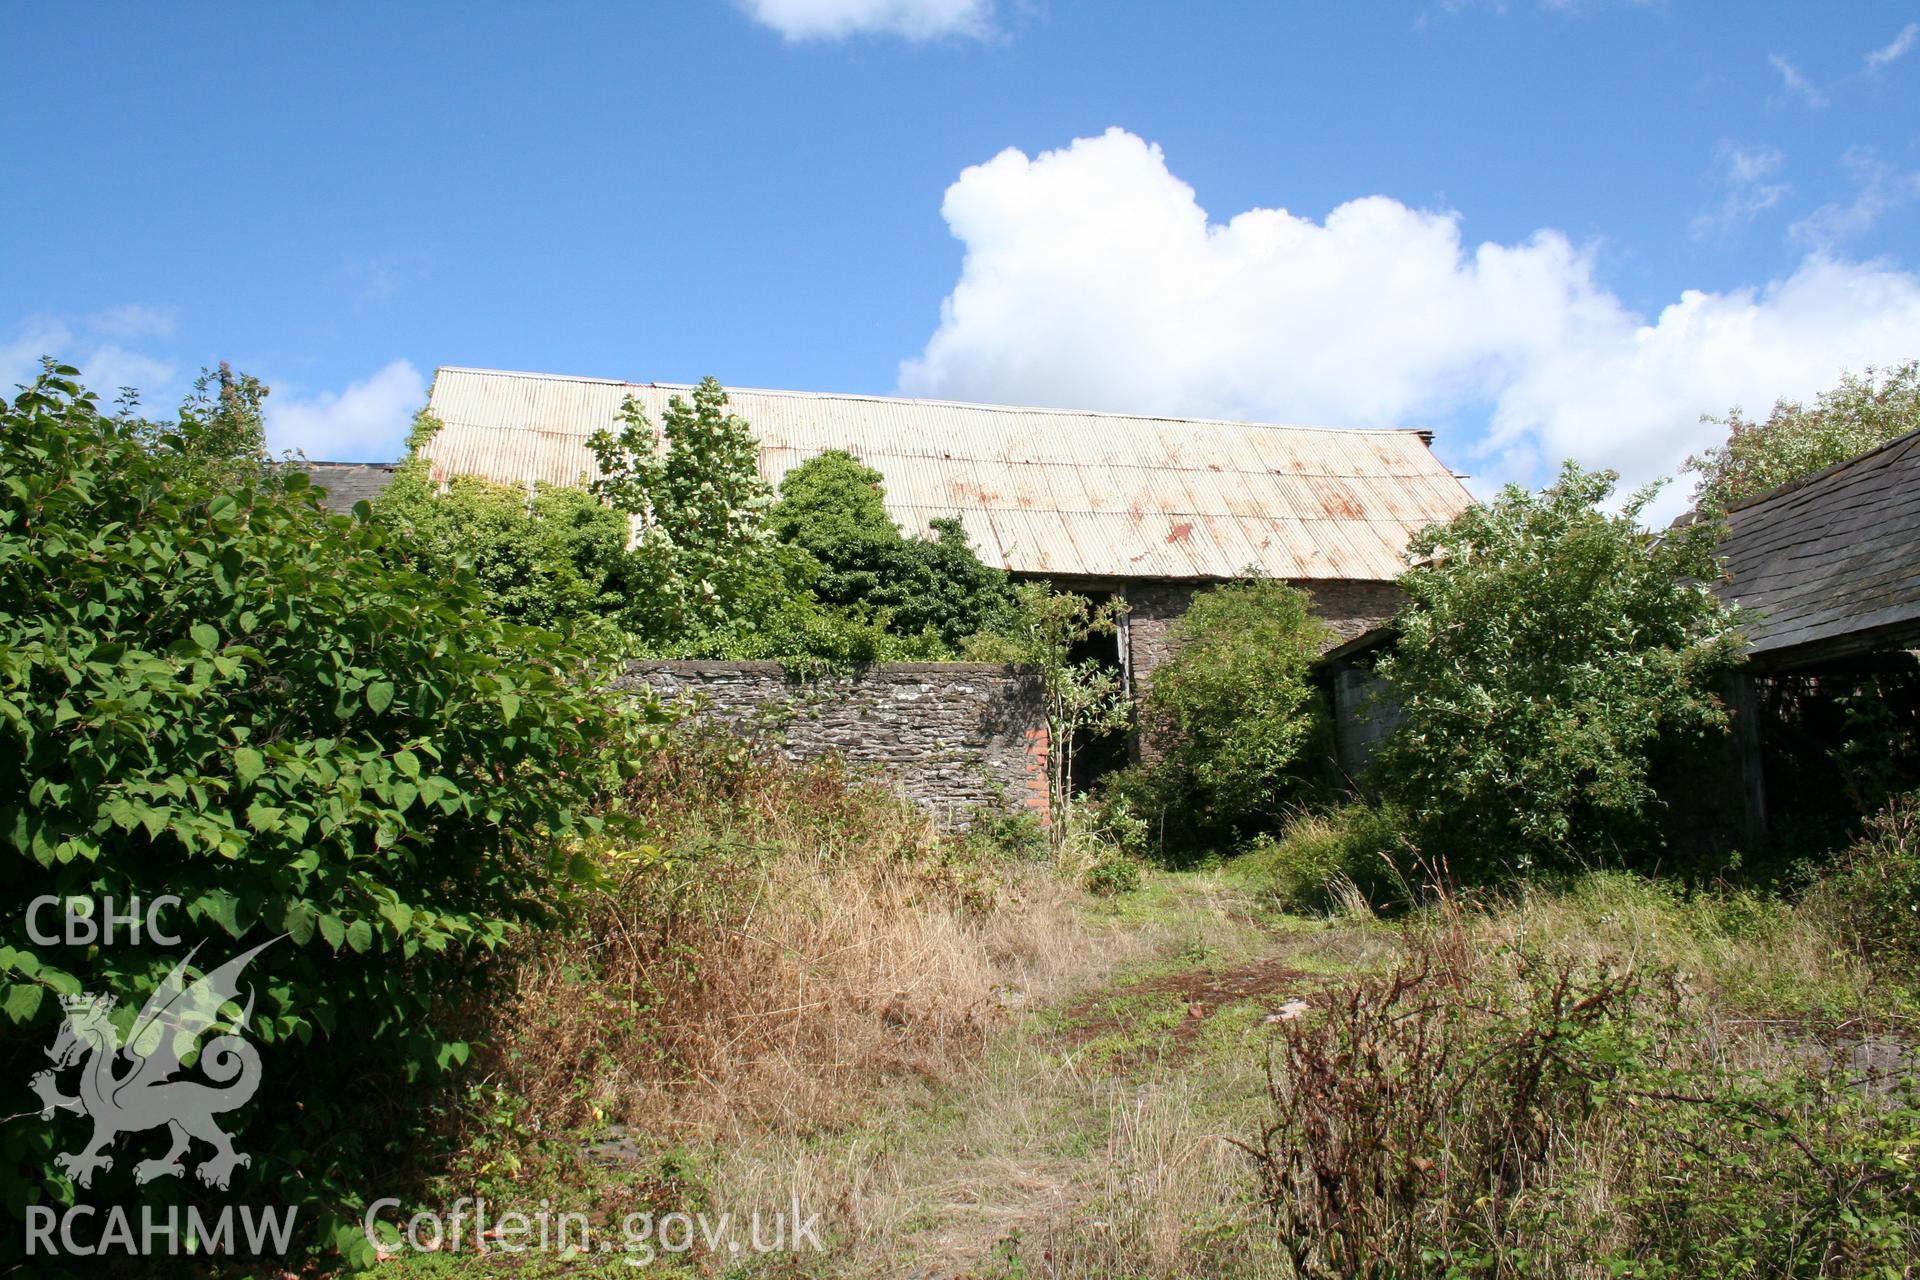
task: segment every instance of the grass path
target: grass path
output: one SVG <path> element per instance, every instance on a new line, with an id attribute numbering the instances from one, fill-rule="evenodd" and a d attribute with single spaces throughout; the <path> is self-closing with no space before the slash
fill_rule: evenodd
<path id="1" fill-rule="evenodd" d="M 1224 1138 L 1246 1134 L 1257 1122 L 1263 1095 L 1262 1044 L 1292 1000 L 1310 1002 L 1333 975 L 1377 963 L 1393 946 L 1391 935 L 1371 925 L 1333 925 L 1265 916 L 1216 874 L 1161 874 L 1132 895 L 1088 906 L 1081 921 L 1090 960 L 1079 990 L 1044 1007 L 1026 1007 L 1022 991 L 1004 992 L 1005 1010 L 976 1060 L 954 1063 L 938 1078 L 909 1074 L 890 1085 L 860 1123 L 825 1132 L 770 1132 L 690 1154 L 714 1212 L 799 1202 L 824 1213 L 827 1250 L 758 1258 L 710 1253 L 630 1267 L 624 1257 L 410 1255 L 381 1265 L 380 1274 L 407 1280 L 492 1276 L 667 1275 L 1015 1280 L 1020 1277 L 1214 1273 L 1262 1248 L 1245 1162 Z"/>
<path id="2" fill-rule="evenodd" d="M 1244 1134 L 1256 1120 L 1262 1095 L 1262 1041 L 1293 1000 L 1309 1000 L 1331 973 L 1371 961 L 1389 944 L 1377 930 L 1262 918 L 1214 875 L 1157 875 L 1141 893 L 1096 910 L 1089 927 L 1130 931 L 1153 940 L 1146 953 L 1121 962 L 1061 1004 L 1028 1012 L 999 1031 L 979 1067 L 961 1078 L 931 1122 L 908 1119 L 900 1141 L 869 1166 L 878 1192 L 858 1215 L 858 1231 L 829 1265 L 828 1274 L 982 1278 L 1099 1274 L 1172 1259 L 1209 1239 L 1232 1249 L 1250 1247 L 1253 1223 L 1244 1198 L 1247 1172 L 1224 1136 Z"/>

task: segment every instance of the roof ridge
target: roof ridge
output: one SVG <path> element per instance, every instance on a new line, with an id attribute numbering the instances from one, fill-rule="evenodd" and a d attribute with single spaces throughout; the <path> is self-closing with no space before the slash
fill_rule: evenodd
<path id="1" fill-rule="evenodd" d="M 1412 434 L 1431 442 L 1434 432 L 1428 427 L 1360 427 L 1297 423 L 1265 422 L 1232 418 L 1188 416 L 1053 406 L 1019 405 L 867 393 L 798 390 L 727 385 L 727 393 L 812 399 L 862 401 L 1017 414 L 1050 414 L 1154 422 L 1359 435 Z M 435 373 L 449 372 L 678 391 L 692 390 L 696 384 L 647 381 L 462 366 L 439 366 Z"/>

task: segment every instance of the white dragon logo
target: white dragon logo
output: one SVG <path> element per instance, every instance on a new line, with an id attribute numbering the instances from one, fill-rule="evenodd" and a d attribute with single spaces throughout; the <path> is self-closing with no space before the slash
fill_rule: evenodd
<path id="1" fill-rule="evenodd" d="M 120 1133 L 134 1133 L 164 1125 L 170 1130 L 171 1147 L 163 1156 L 138 1163 L 134 1177 L 143 1184 L 159 1176 L 184 1176 L 183 1157 L 195 1137 L 214 1147 L 216 1153 L 198 1164 L 197 1177 L 209 1186 L 226 1189 L 234 1170 L 252 1162 L 214 1121 L 214 1114 L 238 1109 L 254 1095 L 261 1075 L 258 1051 L 240 1035 L 252 1014 L 252 995 L 236 1020 L 223 1023 L 220 1010 L 238 997 L 240 971 L 276 937 L 189 983 L 185 973 L 198 947 L 173 969 L 134 1019 L 124 1045 L 110 1019 L 114 998 L 89 995 L 62 998 L 66 1017 L 47 1055 L 55 1066 L 37 1073 L 31 1082 L 43 1105 L 40 1116 L 49 1120 L 58 1109 L 86 1115 L 95 1122 L 92 1137 L 82 1150 L 56 1155 L 56 1164 L 85 1189 L 96 1171 L 113 1167 L 108 1150 Z M 210 1081 L 172 1079 L 203 1034 L 218 1028 L 225 1032 L 207 1042 L 196 1063 Z M 55 1073 L 80 1063 L 77 1095 L 60 1094 Z"/>

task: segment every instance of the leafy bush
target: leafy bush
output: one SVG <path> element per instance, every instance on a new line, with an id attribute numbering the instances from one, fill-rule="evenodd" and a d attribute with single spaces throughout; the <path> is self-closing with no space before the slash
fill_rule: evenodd
<path id="1" fill-rule="evenodd" d="M 1891 371 L 1868 370 L 1865 376 L 1845 375 L 1837 388 L 1821 394 L 1812 408 L 1782 399 L 1764 422 L 1751 422 L 1735 407 L 1725 419 L 1706 419 L 1728 427 L 1728 441 L 1688 460 L 1683 470 L 1699 474 L 1693 498 L 1697 510 L 1713 516 L 1733 505 L 1857 456 L 1911 431 L 1920 430 L 1920 362 L 1911 361 Z"/>
<path id="2" fill-rule="evenodd" d="M 1536 496 L 1514 487 L 1415 537 L 1410 550 L 1423 561 L 1399 580 L 1410 601 L 1397 619 L 1399 642 L 1377 667 L 1399 694 L 1405 722 L 1380 752 L 1377 775 L 1420 821 L 1427 853 L 1446 857 L 1456 875 L 1481 876 L 1632 855 L 1659 844 L 1659 801 L 1648 778 L 1657 752 L 1722 731 L 1726 713 L 1712 690 L 1736 650 L 1731 616 L 1707 586 L 1716 573 L 1713 529 L 1702 524 L 1651 535 L 1637 523 L 1655 490 L 1642 489 L 1615 512 L 1606 511 L 1618 478 L 1611 472 L 1586 472 L 1570 461 L 1555 484 Z"/>
<path id="3" fill-rule="evenodd" d="M 447 576 L 464 567 L 483 590 L 488 610 L 506 621 L 583 635 L 612 650 L 625 638 L 621 618 L 636 591 L 638 575 L 627 551 L 627 518 L 581 489 L 541 485 L 530 490 L 495 484 L 476 477 L 453 477 L 441 492 L 418 450 L 439 428 L 439 422 L 422 412 L 409 441 L 409 455 L 372 506 L 374 521 L 392 527 L 395 542 L 423 572 Z"/>
<path id="4" fill-rule="evenodd" d="M 1340 905 L 1347 886 L 1352 886 L 1372 909 L 1392 909 L 1409 905 L 1407 877 L 1417 856 L 1406 815 L 1396 807 L 1353 802 L 1325 813 L 1303 812 L 1294 816 L 1277 835 L 1262 832 L 1228 865 L 1231 877 L 1255 891 L 1271 897 L 1281 908 L 1294 911 L 1326 911 Z"/>
<path id="5" fill-rule="evenodd" d="M 830 607 L 879 613 L 889 630 L 906 637 L 931 636 L 949 654 L 969 635 L 1003 628 L 1010 618 L 1014 600 L 1006 572 L 982 563 L 957 518 L 934 519 L 932 538 L 903 536 L 884 506 L 882 476 L 844 451 L 834 450 L 805 461 L 785 476 L 768 520 L 775 537 L 811 556 L 822 568 L 812 584 L 818 597 Z"/>
<path id="6" fill-rule="evenodd" d="M 1136 890 L 1142 882 L 1143 860 L 1151 846 L 1149 824 L 1135 813 L 1127 796 L 1102 792 L 1074 806 L 1057 854 L 1056 869 L 1099 896 L 1111 896 Z"/>
<path id="7" fill-rule="evenodd" d="M 235 1118 L 252 1157 L 248 1199 L 302 1205 L 304 1223 L 352 1206 L 386 1147 L 408 1081 L 464 1062 L 468 1046 L 447 1033 L 494 950 L 520 925 L 552 919 L 602 801 L 647 745 L 644 727 L 612 695 L 598 693 L 588 655 L 553 633 L 501 621 L 471 576 L 432 577 L 395 565 L 400 553 L 380 527 L 323 512 L 303 474 L 265 467 L 217 477 L 193 463 L 209 445 L 192 407 L 169 429 L 103 416 L 66 367 L 52 367 L 0 412 L 0 803 L 9 890 L 0 907 L 8 942 L 26 938 L 27 904 L 44 895 L 130 902 L 179 895 L 178 932 L 212 937 L 203 965 L 282 932 L 244 974 L 257 996 L 248 1035 L 262 1045 L 268 1091 Z M 120 1032 L 180 956 L 144 937 L 137 945 L 0 947 L 6 1019 L 0 1026 L 0 1081 L 8 1114 L 39 1110 L 17 1095 L 62 1013 L 54 996 L 86 991 L 119 997 Z M 0 1191 L 11 1208 L 75 1193 L 49 1159 L 74 1133 L 69 1126 L 9 1124 L 0 1153 Z M 128 1161 L 94 1180 L 93 1197 L 134 1196 Z M 194 1188 L 161 1178 L 143 1194 L 179 1197 Z M 362 1247 L 349 1213 L 342 1247 Z"/>
<path id="8" fill-rule="evenodd" d="M 1159 787 L 1169 803 L 1185 811 L 1201 830 L 1217 836 L 1269 825 L 1289 806 L 1297 805 L 1317 782 L 1309 767 L 1326 723 L 1307 673 L 1331 634 L 1313 614 L 1305 592 L 1275 580 L 1226 584 L 1198 594 L 1167 636 L 1171 656 L 1153 671 L 1143 729 L 1160 755 L 1152 767 L 1163 774 Z"/>

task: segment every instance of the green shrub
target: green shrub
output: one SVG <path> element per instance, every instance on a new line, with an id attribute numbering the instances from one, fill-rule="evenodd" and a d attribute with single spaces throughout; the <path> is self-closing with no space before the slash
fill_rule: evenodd
<path id="1" fill-rule="evenodd" d="M 827 606 L 878 613 L 889 631 L 908 637 L 929 636 L 946 657 L 969 635 L 1003 629 L 1012 617 L 1013 597 L 1007 574 L 980 561 L 958 520 L 950 517 L 931 521 L 932 537 L 904 537 L 885 508 L 881 474 L 844 451 L 833 450 L 808 460 L 787 474 L 768 516 L 775 537 L 812 557 L 821 567 L 812 587 Z"/>
<path id="2" fill-rule="evenodd" d="M 1082 886 L 1096 895 L 1107 897 L 1133 892 L 1140 887 L 1142 880 L 1142 869 L 1139 861 L 1118 850 L 1111 849 L 1104 852 L 1087 870 L 1082 877 Z"/>
<path id="3" fill-rule="evenodd" d="M 1263 833 L 1253 838 L 1227 866 L 1230 877 L 1254 891 L 1271 897 L 1283 910 L 1320 913 L 1343 905 L 1348 884 L 1376 911 L 1409 905 L 1407 880 L 1417 856 L 1406 815 L 1396 807 L 1354 803 L 1324 813 L 1302 812 L 1290 819 L 1278 835 Z"/>
<path id="4" fill-rule="evenodd" d="M 1082 887 L 1103 897 L 1135 891 L 1142 882 L 1142 861 L 1149 849 L 1148 823 L 1136 814 L 1126 796 L 1104 794 L 1090 799 L 1083 797 L 1071 812 L 1059 856 L 1059 868 L 1073 874 Z"/>
<path id="5" fill-rule="evenodd" d="M 1160 753 L 1152 768 L 1163 775 L 1159 787 L 1167 803 L 1188 811 L 1197 828 L 1217 836 L 1268 826 L 1315 789 L 1326 721 L 1307 674 L 1331 634 L 1311 613 L 1311 600 L 1304 592 L 1275 580 L 1226 584 L 1195 595 L 1188 611 L 1170 628 L 1168 659 L 1153 671 L 1142 727 Z"/>
<path id="6" fill-rule="evenodd" d="M 637 568 L 627 552 L 628 520 L 582 489 L 540 485 L 530 490 L 492 483 L 475 477 L 453 477 L 442 490 L 417 452 L 440 425 L 422 412 L 409 442 L 409 455 L 388 486 L 372 503 L 372 520 L 392 528 L 395 542 L 422 572 L 444 577 L 464 568 L 484 591 L 488 610 L 506 621 L 582 635 L 613 651 L 623 644 L 622 616 L 639 586 Z"/>
<path id="7" fill-rule="evenodd" d="M 1611 472 L 1586 472 L 1570 461 L 1555 484 L 1536 496 L 1510 485 L 1492 503 L 1476 503 L 1449 524 L 1428 528 L 1410 546 L 1422 562 L 1399 580 L 1410 601 L 1397 619 L 1398 643 L 1377 668 L 1396 689 L 1405 720 L 1379 753 L 1376 777 L 1420 822 L 1427 851 L 1468 879 L 1653 856 L 1661 849 L 1661 803 L 1649 781 L 1657 755 L 1720 733 L 1727 717 L 1713 689 L 1736 651 L 1730 616 L 1708 586 L 1716 574 L 1714 529 L 1705 523 L 1651 535 L 1638 522 L 1656 489 L 1642 489 L 1614 513 L 1607 510 L 1618 478 Z"/>
<path id="8" fill-rule="evenodd" d="M 120 1032 L 181 955 L 152 942 L 74 947 L 29 944 L 24 913 L 36 897 L 183 900 L 172 926 L 205 945 L 204 967 L 285 932 L 243 975 L 255 996 L 248 1036 L 261 1045 L 267 1089 L 226 1122 L 254 1158 L 244 1177 L 248 1202 L 301 1205 L 303 1226 L 340 1225 L 342 1248 L 364 1248 L 350 1211 L 376 1168 L 392 1173 L 406 1083 L 463 1063 L 469 1049 L 449 1031 L 487 971 L 488 956 L 518 925 L 552 919 L 601 802 L 646 746 L 641 723 L 596 682 L 588 655 L 554 633 L 501 621 L 471 575 L 431 577 L 407 568 L 382 528 L 325 513 L 303 474 L 255 466 L 217 474 L 192 463 L 205 447 L 202 424 L 190 410 L 168 429 L 103 416 L 66 367 L 52 367 L 0 412 L 0 805 L 8 893 L 0 903 L 5 1018 L 0 1024 L 0 1104 L 10 1116 L 39 1110 L 21 1088 L 62 1015 L 56 996 L 85 991 L 118 997 Z M 0 1193 L 11 1208 L 75 1193 L 50 1157 L 81 1138 L 75 1125 L 10 1123 L 0 1144 Z M 89 1198 L 191 1195 L 192 1187 L 165 1177 L 136 1190 L 130 1158 L 95 1178 Z"/>

